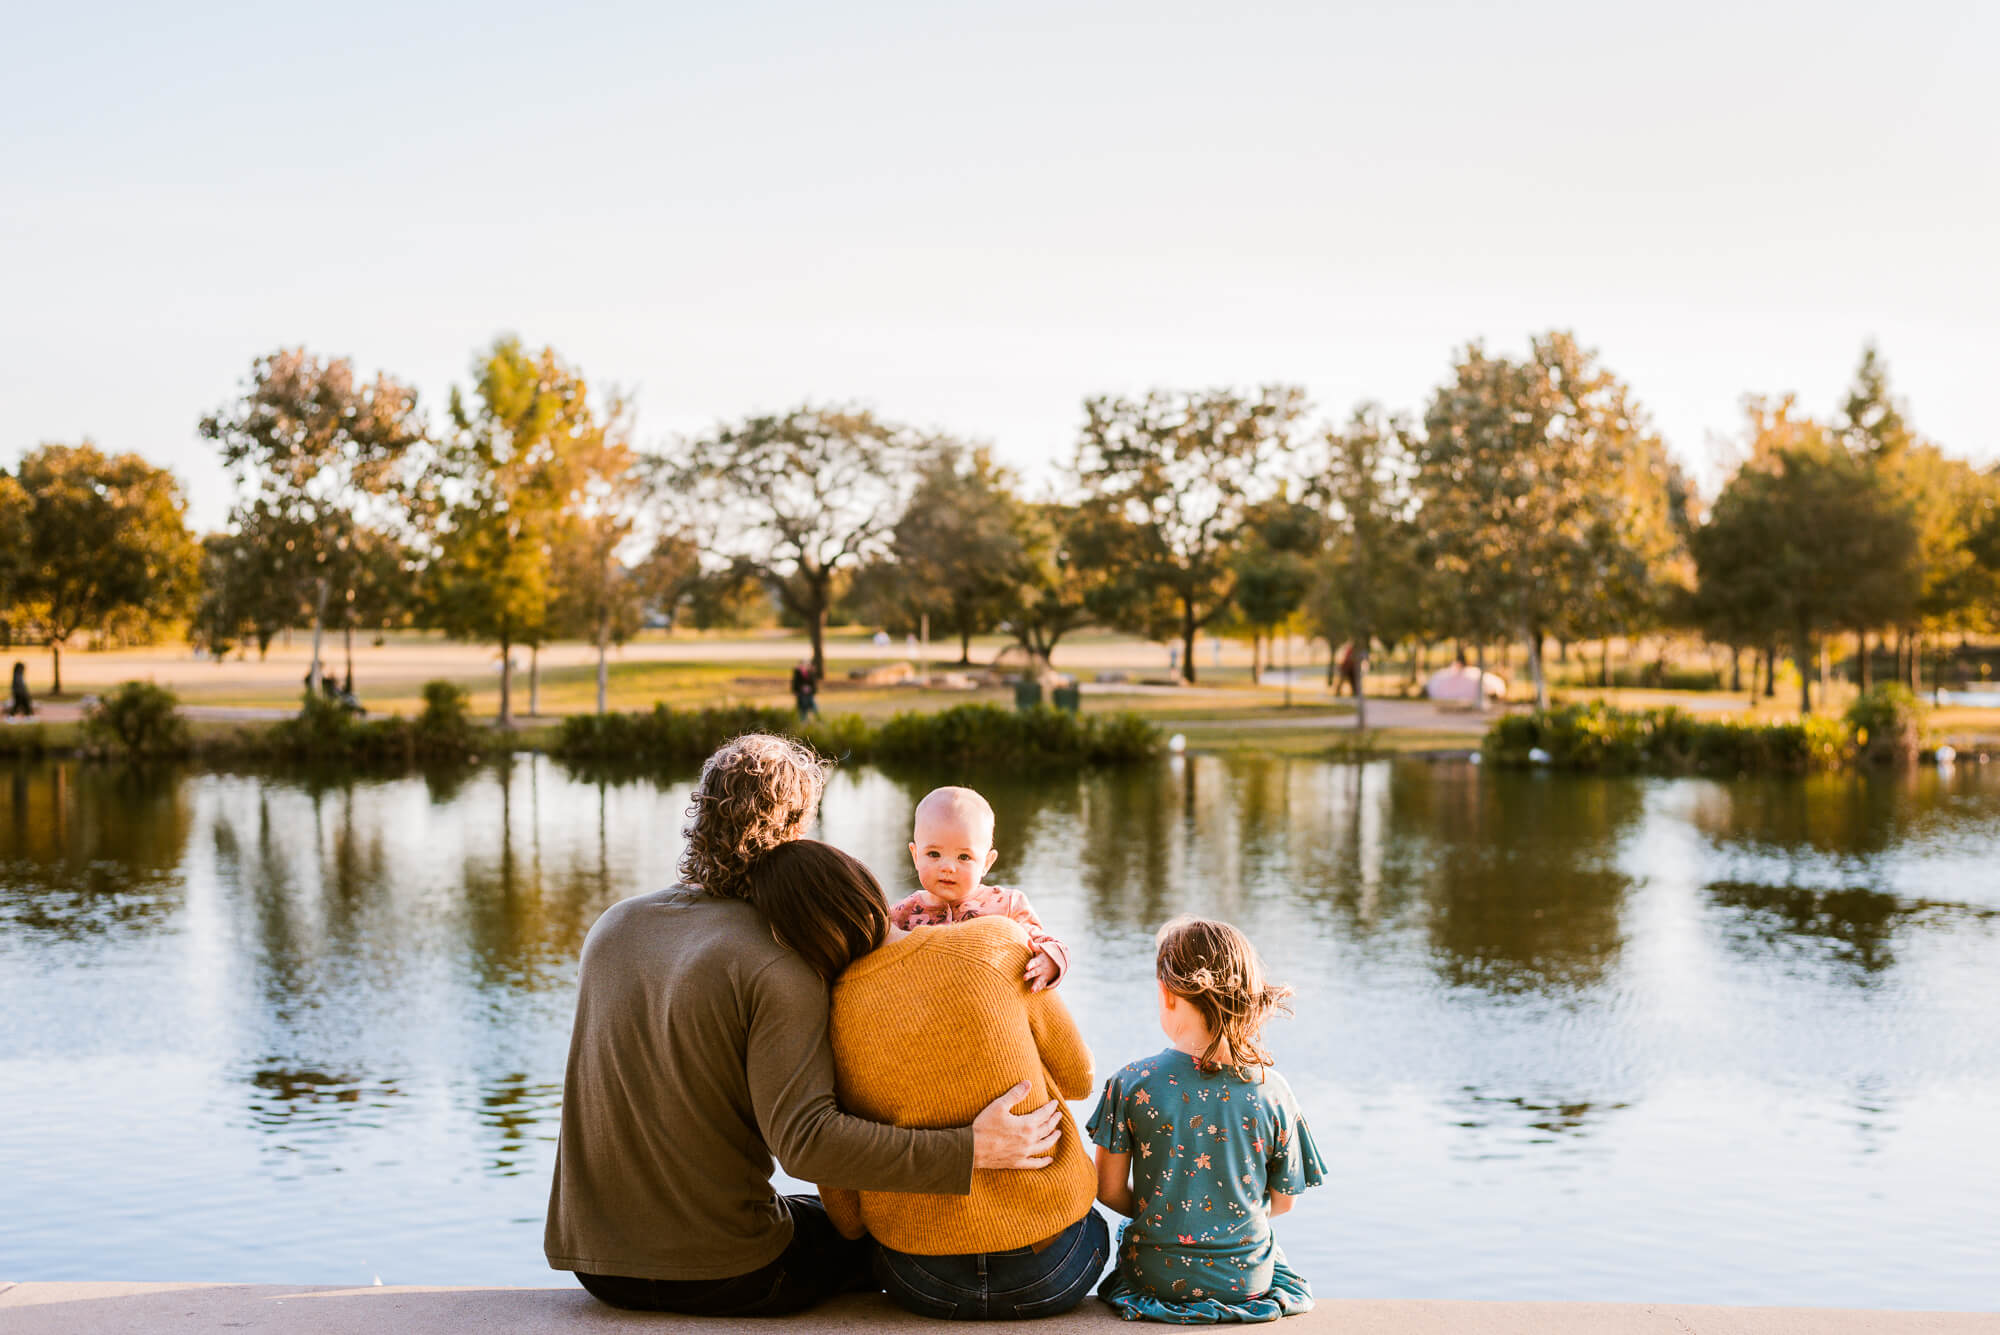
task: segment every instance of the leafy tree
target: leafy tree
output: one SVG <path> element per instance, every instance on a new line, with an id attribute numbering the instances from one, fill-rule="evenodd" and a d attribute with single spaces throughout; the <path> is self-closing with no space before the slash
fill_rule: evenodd
<path id="1" fill-rule="evenodd" d="M 1099 569 L 1086 563 L 1072 547 L 1080 519 L 1076 507 L 1054 501 L 1026 502 L 1015 510 L 1016 531 L 1020 545 L 1019 579 L 1006 623 L 1016 642 L 1037 662 L 1047 667 L 1062 637 L 1090 623 L 1092 591 L 1101 581 Z"/>
<path id="2" fill-rule="evenodd" d="M 499 339 L 474 361 L 474 387 L 469 397 L 454 387 L 451 400 L 452 432 L 440 445 L 433 491 L 439 500 L 430 566 L 430 607 L 438 625 L 459 638 L 498 643 L 501 661 L 499 722 L 511 723 L 512 649 L 517 645 L 538 645 L 546 635 L 552 593 L 554 550 L 574 483 L 575 454 L 600 437 L 584 378 L 547 347 L 532 355 L 512 336 Z"/>
<path id="3" fill-rule="evenodd" d="M 1366 670 L 1372 642 L 1379 637 L 1388 642 L 1420 633 L 1419 601 L 1413 596 L 1423 576 L 1417 535 L 1411 524 L 1413 463 L 1409 426 L 1386 416 L 1375 404 L 1359 405 L 1344 429 L 1329 429 L 1323 436 L 1324 453 L 1312 483 L 1315 494 L 1327 507 L 1333 538 L 1325 565 L 1326 588 L 1339 609 L 1360 670 L 1357 676 L 1357 728 L 1367 728 Z"/>
<path id="4" fill-rule="evenodd" d="M 913 466 L 924 452 L 913 434 L 862 409 L 807 406 L 776 415 L 755 416 L 687 442 L 681 456 L 661 466 L 661 492 L 681 528 L 703 532 L 705 549 L 719 558 L 734 579 L 753 575 L 809 633 L 815 670 L 825 672 L 824 632 L 838 572 L 850 570 L 889 550 L 893 527 L 912 486 Z"/>
<path id="5" fill-rule="evenodd" d="M 1450 381 L 1435 393 L 1426 414 L 1424 438 L 1417 451 L 1422 520 L 1436 562 L 1456 587 L 1460 625 L 1479 637 L 1508 625 L 1526 639 L 1539 705 L 1548 703 L 1542 649 L 1548 635 L 1570 633 L 1573 610 L 1613 596 L 1613 571 L 1628 561 L 1622 552 L 1636 546 L 1629 516 L 1635 497 L 1602 481 L 1623 478 L 1663 496 L 1669 481 L 1647 462 L 1661 457 L 1627 388 L 1567 333 L 1552 332 L 1534 339 L 1524 362 L 1488 356 L 1477 342 L 1464 351 Z M 1645 511 L 1665 513 L 1664 501 L 1646 500 Z"/>
<path id="6" fill-rule="evenodd" d="M 632 538 L 642 488 L 635 455 L 628 442 L 627 415 L 623 404 L 614 400 L 594 433 L 581 438 L 572 452 L 568 476 L 569 488 L 556 547 L 555 562 L 559 632 L 590 638 L 597 646 L 597 713 L 606 712 L 608 684 L 607 646 L 628 640 L 640 627 L 646 589 L 618 559 L 618 551 Z"/>
<path id="7" fill-rule="evenodd" d="M 938 628 L 957 635 L 961 645 L 960 664 L 970 664 L 970 637 L 996 627 L 1012 611 L 1023 572 L 1024 551 L 1018 501 L 1012 490 L 1013 479 L 1006 470 L 995 465 L 988 450 L 940 440 L 920 465 L 916 486 L 894 530 L 887 557 L 897 588 L 891 596 L 904 604 L 933 613 Z"/>
<path id="8" fill-rule="evenodd" d="M 261 660 L 277 632 L 300 621 L 304 609 L 296 580 L 274 565 L 274 556 L 284 556 L 284 549 L 244 532 L 224 532 L 203 538 L 200 568 L 200 594 L 190 620 L 189 640 L 208 649 L 219 660 L 237 645 L 254 640 Z"/>
<path id="9" fill-rule="evenodd" d="M 27 570 L 26 559 L 30 542 L 30 499 L 17 480 L 0 470 L 0 648 L 11 648 L 16 623 L 26 611 L 22 606 Z"/>
<path id="10" fill-rule="evenodd" d="M 102 627 L 121 615 L 140 614 L 155 620 L 182 615 L 191 600 L 198 571 L 199 548 L 184 524 L 185 504 L 173 475 L 134 454 L 107 456 L 87 440 L 77 446 L 46 444 L 21 459 L 16 479 L 28 499 L 25 519 L 26 543 L 17 558 L 16 594 L 51 650 L 54 692 L 61 693 L 60 652 L 77 631 Z M 12 524 L 22 525 L 18 510 Z"/>
<path id="11" fill-rule="evenodd" d="M 1277 469 L 1293 450 L 1293 428 L 1305 405 L 1301 389 L 1270 385 L 1250 397 L 1227 390 L 1186 393 L 1154 392 L 1139 400 L 1110 397 L 1089 398 L 1074 471 L 1084 496 L 1071 550 L 1105 571 L 1106 581 L 1095 593 L 1093 611 L 1104 622 L 1157 639 L 1180 639 L 1184 680 L 1195 681 L 1195 635 L 1229 613 L 1237 593 L 1238 571 L 1233 559 L 1255 506 L 1275 493 Z"/>
<path id="12" fill-rule="evenodd" d="M 231 522 L 239 531 L 290 544 L 271 564 L 304 580 L 314 639 L 308 689 L 316 693 L 323 671 L 322 640 L 331 601 L 344 607 L 361 577 L 366 531 L 387 526 L 399 512 L 399 490 L 414 450 L 427 436 L 415 391 L 383 374 L 364 382 L 346 358 L 324 359 L 292 347 L 256 360 L 241 398 L 201 420 L 200 433 L 217 444 L 240 494 Z"/>
<path id="13" fill-rule="evenodd" d="M 1693 546 L 1704 598 L 1732 631 L 1790 638 L 1800 675 L 1802 712 L 1811 713 L 1811 665 L 1818 636 L 1876 619 L 1884 608 L 1911 597 L 1917 534 L 1912 513 L 1867 459 L 1854 456 L 1821 424 L 1792 415 L 1789 399 L 1775 406 L 1751 403 L 1752 454 L 1719 495 L 1708 521 L 1694 536 Z"/>
<path id="14" fill-rule="evenodd" d="M 1235 606 L 1241 620 L 1253 633 L 1252 681 L 1259 680 L 1258 651 L 1260 643 L 1269 639 L 1280 625 L 1288 624 L 1307 598 L 1312 582 L 1311 560 L 1322 540 L 1320 517 L 1307 506 L 1281 495 L 1258 506 L 1246 528 L 1245 538 L 1234 557 L 1237 583 Z"/>

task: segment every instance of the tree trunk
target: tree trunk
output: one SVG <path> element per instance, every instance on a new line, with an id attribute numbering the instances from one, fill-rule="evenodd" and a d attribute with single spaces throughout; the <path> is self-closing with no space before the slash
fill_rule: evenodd
<path id="1" fill-rule="evenodd" d="M 329 580 L 324 577 L 316 579 L 316 594 L 313 624 L 312 655 L 308 678 L 308 688 L 315 697 L 321 693 L 323 671 L 321 654 L 322 646 L 324 615 L 330 588 Z"/>
<path id="2" fill-rule="evenodd" d="M 1368 664 L 1368 646 L 1370 642 L 1370 633 L 1364 628 L 1357 631 L 1355 639 L 1356 647 L 1355 658 L 1354 685 L 1356 708 L 1356 733 L 1365 733 L 1368 727 L 1367 708 L 1366 676 Z"/>
<path id="3" fill-rule="evenodd" d="M 1183 626 L 1183 681 L 1191 686 L 1197 682 L 1196 664 L 1194 660 L 1196 636 L 1198 629 L 1194 617 L 1191 603 L 1184 603 Z"/>
<path id="4" fill-rule="evenodd" d="M 1865 629 L 1858 633 L 1858 647 L 1857 684 L 1859 690 L 1865 693 L 1871 688 L 1872 674 L 1869 653 L 1868 635 Z"/>
<path id="5" fill-rule="evenodd" d="M 1764 654 L 1765 680 L 1763 694 L 1766 698 L 1775 698 L 1775 670 L 1776 648 L 1775 644 L 1767 644 Z"/>
<path id="6" fill-rule="evenodd" d="M 52 696 L 60 696 L 62 692 L 62 687 L 60 661 L 60 642 L 52 638 L 49 646 L 52 659 L 52 671 L 53 681 Z"/>
<path id="7" fill-rule="evenodd" d="M 597 649 L 597 679 L 596 711 L 599 716 L 606 714 L 608 675 L 607 658 L 609 622 L 608 608 L 601 605 L 598 618 Z"/>
<path id="8" fill-rule="evenodd" d="M 1802 715 L 1808 716 L 1812 714 L 1811 682 L 1812 678 L 1812 645 L 1810 632 L 1802 628 L 1798 631 L 1795 658 L 1800 678 L 1800 707 Z"/>
<path id="9" fill-rule="evenodd" d="M 503 728 L 511 725 L 511 675 L 512 671 L 511 650 L 511 641 L 504 634 L 500 640 L 502 663 L 500 677 L 500 691 L 498 721 Z"/>
<path id="10" fill-rule="evenodd" d="M 1260 660 L 1263 640 L 1261 635 L 1253 633 L 1252 650 L 1252 658 L 1250 667 L 1251 685 L 1256 686 L 1261 684 L 1261 671 Z"/>
<path id="11" fill-rule="evenodd" d="M 1742 652 L 1740 646 L 1731 645 L 1730 649 L 1731 665 L 1731 691 L 1737 693 L 1742 692 L 1741 657 Z"/>
<path id="12" fill-rule="evenodd" d="M 1326 684 L 1328 688 L 1338 694 L 1336 673 L 1338 656 L 1337 647 L 1329 634 L 1327 641 L 1329 648 L 1329 655 L 1326 676 Z"/>
<path id="13" fill-rule="evenodd" d="M 1486 644 L 1482 635 L 1475 641 L 1475 665 L 1477 676 L 1475 687 L 1475 695 L 1478 713 L 1484 714 L 1488 710 L 1484 684 L 1484 677 L 1486 673 Z"/>
<path id="14" fill-rule="evenodd" d="M 1921 634 L 1914 634 L 1908 637 L 1909 649 L 1909 688 L 1913 694 L 1921 695 L 1922 685 L 1922 666 L 1923 640 Z"/>
<path id="15" fill-rule="evenodd" d="M 961 641 L 961 655 L 959 661 L 959 666 L 970 666 L 969 645 L 971 633 L 966 623 L 961 622 L 959 637 Z"/>
<path id="16" fill-rule="evenodd" d="M 1609 668 L 1610 650 L 1610 639 L 1608 635 L 1601 642 L 1599 685 L 1601 689 L 1608 689 L 1610 685 L 1610 672 Z"/>
<path id="17" fill-rule="evenodd" d="M 806 620 L 812 651 L 812 663 L 816 679 L 825 680 L 825 657 L 824 640 L 826 617 L 826 603 L 822 596 Z"/>
<path id="18" fill-rule="evenodd" d="M 350 687 L 353 681 L 352 648 L 353 628 L 350 620 L 344 628 L 345 685 Z"/>
<path id="19" fill-rule="evenodd" d="M 1530 669 L 1534 685 L 1537 709 L 1544 712 L 1549 708 L 1548 690 L 1544 668 L 1544 633 L 1537 628 L 1530 628 L 1527 645 Z"/>
<path id="20" fill-rule="evenodd" d="M 531 651 L 528 716 L 532 718 L 539 716 L 538 684 L 538 665 L 539 643 L 530 645 Z"/>

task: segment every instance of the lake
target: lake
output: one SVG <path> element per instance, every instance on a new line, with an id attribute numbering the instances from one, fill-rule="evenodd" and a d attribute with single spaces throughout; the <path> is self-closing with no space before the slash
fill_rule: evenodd
<path id="1" fill-rule="evenodd" d="M 1298 999 L 1268 1035 L 1311 1120 L 1331 1174 L 1277 1229 L 1294 1263 L 1324 1296 L 1594 1299 L 1989 1309 L 2000 1294 L 2000 767 L 1727 782 L 1510 774 L 1418 760 L 1353 765 L 1292 758 L 1189 755 L 1136 771 L 984 783 L 999 813 L 1000 880 L 1025 887 L 1077 960 L 1063 993 L 1097 1055 L 1100 1073 L 1155 1050 L 1151 931 L 1182 910 L 1242 925 Z M 606 905 L 672 881 L 689 779 L 591 780 L 540 756 L 520 756 L 460 775 L 365 778 L 136 769 L 54 761 L 0 771 L 0 1280 L 220 1280 L 348 1284 L 554 1284 L 539 1251 L 580 942 Z M 858 767 L 832 779 L 819 833 L 869 861 L 896 894 L 913 886 L 905 848 L 912 806 L 933 780 Z"/>

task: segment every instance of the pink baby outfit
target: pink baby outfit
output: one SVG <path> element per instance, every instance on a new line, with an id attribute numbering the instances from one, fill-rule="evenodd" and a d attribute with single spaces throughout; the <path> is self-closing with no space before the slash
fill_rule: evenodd
<path id="1" fill-rule="evenodd" d="M 1050 958 L 1057 970 L 1056 977 L 1049 985 L 1054 987 L 1067 975 L 1069 958 L 1065 945 L 1046 931 L 1023 892 L 1012 888 L 982 884 L 977 886 L 957 905 L 951 905 L 921 889 L 892 906 L 889 911 L 891 920 L 898 929 L 908 930 L 916 927 L 957 923 L 984 916 L 1005 916 L 1026 927 L 1033 947 Z"/>

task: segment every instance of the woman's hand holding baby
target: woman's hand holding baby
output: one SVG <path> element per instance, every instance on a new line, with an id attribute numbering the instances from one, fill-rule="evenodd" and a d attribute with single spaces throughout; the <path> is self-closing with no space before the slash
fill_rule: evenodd
<path id="1" fill-rule="evenodd" d="M 1010 1108 L 1030 1091 L 1030 1084 L 1024 1080 L 991 1102 L 973 1121 L 975 1168 L 1000 1169 L 1039 1169 L 1047 1167 L 1060 1137 L 1061 1102 L 1051 1099 L 1039 1108 L 1023 1114 L 1014 1114 Z"/>

